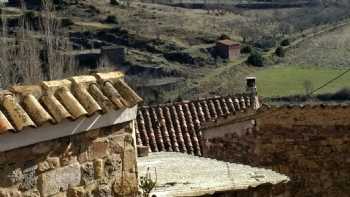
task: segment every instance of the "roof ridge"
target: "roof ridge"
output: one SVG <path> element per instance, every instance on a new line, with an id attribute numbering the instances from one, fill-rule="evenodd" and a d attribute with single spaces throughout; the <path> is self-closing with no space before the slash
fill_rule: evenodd
<path id="1" fill-rule="evenodd" d="M 210 96 L 202 97 L 198 97 L 193 99 L 189 99 L 178 101 L 169 102 L 157 104 L 146 105 L 139 107 L 142 108 L 150 108 L 161 107 L 177 105 L 182 104 L 189 104 L 195 102 L 202 101 L 206 100 L 206 101 L 215 99 L 228 98 L 236 98 L 244 96 L 247 96 L 252 97 L 252 95 L 248 93 L 237 93 L 237 94 L 219 95 Z"/>
<path id="2" fill-rule="evenodd" d="M 112 109 L 130 108 L 143 100 L 123 81 L 124 74 L 118 71 L 105 73 L 96 73 L 89 75 L 85 75 L 75 76 L 63 79 L 47 81 L 42 81 L 35 85 L 14 85 L 5 90 L 0 91 L 0 134 L 10 131 L 14 131 L 19 132 L 28 127 L 39 127 L 48 123 L 59 123 L 65 119 L 75 120 L 83 116 L 91 116 L 96 113 L 104 113 Z"/>

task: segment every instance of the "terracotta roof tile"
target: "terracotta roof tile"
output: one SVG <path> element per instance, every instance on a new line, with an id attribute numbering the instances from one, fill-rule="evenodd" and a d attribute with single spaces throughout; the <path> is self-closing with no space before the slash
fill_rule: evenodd
<path id="1" fill-rule="evenodd" d="M 152 121 L 150 116 L 150 112 L 149 109 L 144 109 L 144 111 L 142 112 L 145 122 L 146 127 L 146 131 L 149 137 L 149 143 L 150 147 L 153 152 L 158 152 L 158 148 L 155 135 L 154 132 Z"/>
<path id="2" fill-rule="evenodd" d="M 160 107 L 157 107 L 158 117 L 158 118 L 160 122 L 160 127 L 162 134 L 162 135 L 164 139 L 164 144 L 167 151 L 173 151 L 169 134 L 166 123 L 165 117 L 163 111 L 164 110 Z"/>
<path id="3" fill-rule="evenodd" d="M 171 141 L 172 146 L 172 150 L 176 152 L 178 152 L 180 151 L 175 130 L 172 119 L 171 114 L 170 108 L 166 106 L 164 108 L 166 122 L 166 126 L 168 130 L 169 134 L 169 137 Z"/>
<path id="4" fill-rule="evenodd" d="M 241 95 L 221 97 L 217 97 L 172 103 L 155 106 L 149 106 L 141 107 L 138 114 L 138 131 L 141 138 L 142 145 L 150 145 L 152 152 L 165 151 L 185 152 L 190 154 L 201 155 L 202 153 L 201 143 L 200 141 L 202 136 L 201 129 L 201 124 L 207 122 L 215 120 L 220 117 L 231 115 L 233 116 L 238 113 L 253 110 L 253 105 L 251 102 L 256 100 L 250 98 L 250 95 Z"/>
<path id="5" fill-rule="evenodd" d="M 178 143 L 179 143 L 181 153 L 182 152 L 187 152 L 187 148 L 185 143 L 184 138 L 182 134 L 182 130 L 177 111 L 175 104 L 171 106 L 171 111 L 173 116 L 172 116 L 174 124 L 175 131 L 177 138 Z"/>
<path id="6" fill-rule="evenodd" d="M 14 128 L 3 113 L 4 112 L 0 111 L 0 134 L 6 133 L 8 131 L 12 131 L 16 130 Z"/>
<path id="7" fill-rule="evenodd" d="M 194 154 L 193 145 L 192 146 L 191 136 L 190 136 L 187 123 L 187 119 L 185 117 L 184 113 L 183 104 L 180 104 L 176 105 L 181 130 L 178 132 L 182 132 L 182 137 L 184 138 L 184 142 L 188 153 L 190 154 Z"/>
<path id="8" fill-rule="evenodd" d="M 14 86 L 6 90 L 0 92 L 0 134 L 6 133 L 10 131 L 19 132 L 28 127 L 39 127 L 45 124 L 55 124 L 67 119 L 73 120 L 85 116 L 89 116 L 98 113 L 104 113 L 110 110 L 131 107 L 135 105 L 142 100 L 122 79 L 123 75 L 121 72 L 114 72 L 110 73 L 98 73 L 95 75 L 81 76 L 73 77 L 69 79 L 42 82 L 40 85 Z M 140 142 L 145 136 L 140 137 Z M 120 101 L 120 105 L 116 100 Z"/>
<path id="9" fill-rule="evenodd" d="M 38 126 L 40 126 L 48 122 L 54 123 L 54 121 L 50 114 L 49 114 L 39 102 L 32 94 L 28 94 L 23 98 L 23 102 L 25 110 L 31 115 L 31 117 Z"/>
<path id="10" fill-rule="evenodd" d="M 159 151 L 165 151 L 164 140 L 160 127 L 160 121 L 157 116 L 155 108 L 152 107 L 151 110 L 151 117 L 152 121 L 154 124 L 154 131 L 156 139 L 156 141 L 158 148 Z"/>
<path id="11" fill-rule="evenodd" d="M 145 120 L 144 119 L 141 111 L 138 111 L 137 120 L 138 118 L 137 124 L 138 128 L 136 132 L 139 133 L 139 134 L 141 138 L 141 142 L 138 142 L 139 145 L 142 145 L 150 147 L 148 134 L 146 130 L 145 124 Z"/>

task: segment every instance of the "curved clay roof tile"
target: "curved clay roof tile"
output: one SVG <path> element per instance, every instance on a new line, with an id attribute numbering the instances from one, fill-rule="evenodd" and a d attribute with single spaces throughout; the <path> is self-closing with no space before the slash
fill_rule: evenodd
<path id="1" fill-rule="evenodd" d="M 106 81 L 103 86 L 103 90 L 106 96 L 113 102 L 117 109 L 121 109 L 126 107 L 125 104 L 127 104 L 125 100 L 122 97 L 117 89 L 113 86 L 112 82 L 108 81 Z"/>
<path id="2" fill-rule="evenodd" d="M 91 83 L 88 89 L 89 94 L 90 93 L 100 106 L 102 108 L 103 112 L 107 112 L 109 110 L 113 108 L 113 104 L 103 93 L 97 85 L 98 84 L 93 83 L 92 85 Z"/>
<path id="3" fill-rule="evenodd" d="M 158 146 L 158 150 L 161 151 L 165 151 L 165 148 L 163 136 L 161 130 L 161 126 L 156 113 L 155 108 L 150 108 L 150 110 L 153 126 L 157 144 Z"/>
<path id="4" fill-rule="evenodd" d="M 213 99 L 209 100 L 209 110 L 211 115 L 214 120 L 217 118 L 218 118 L 218 116 L 215 105 L 213 100 L 211 100 Z"/>
<path id="5" fill-rule="evenodd" d="M 76 83 L 73 87 L 74 92 L 76 96 L 80 103 L 81 103 L 88 113 L 88 115 L 91 115 L 97 112 L 103 111 L 102 110 L 102 108 L 100 106 L 89 93 L 86 89 L 82 87 L 77 84 Z"/>
<path id="6" fill-rule="evenodd" d="M 236 109 L 234 103 L 234 102 L 231 97 L 228 97 L 227 100 L 228 106 L 230 113 L 235 114 L 236 113 Z"/>
<path id="7" fill-rule="evenodd" d="M 135 91 L 128 86 L 123 80 L 120 79 L 116 81 L 115 86 L 125 100 L 127 100 L 129 105 L 127 106 L 130 107 L 134 106 L 140 102 L 144 101 L 143 100 L 140 96 L 137 95 Z"/>
<path id="8" fill-rule="evenodd" d="M 175 133 L 177 137 L 178 145 L 179 143 L 179 148 L 181 152 L 187 152 L 187 148 L 185 144 L 184 138 L 182 134 L 182 129 L 180 123 L 179 116 L 177 112 L 176 106 L 174 105 L 170 107 L 172 115 L 174 125 Z"/>
<path id="9" fill-rule="evenodd" d="M 2 112 L 1 110 L 0 112 L 0 134 L 6 133 L 8 131 L 13 131 L 15 130 L 9 121 L 9 119 L 8 121 L 6 117 Z"/>
<path id="10" fill-rule="evenodd" d="M 166 106 L 162 109 L 164 109 L 166 124 L 168 128 L 169 134 L 169 136 L 171 140 L 173 148 L 172 148 L 175 152 L 179 152 L 180 151 L 178 141 L 177 143 L 177 138 L 172 119 L 169 107 L 167 106 Z"/>
<path id="11" fill-rule="evenodd" d="M 214 103 L 216 110 L 218 114 L 218 117 L 220 117 L 224 116 L 224 113 L 221 107 L 221 104 L 219 99 L 215 99 L 214 102 L 216 103 Z"/>
<path id="12" fill-rule="evenodd" d="M 16 128 L 16 129 L 20 131 L 27 127 L 36 127 L 35 123 L 34 123 L 26 112 L 16 101 L 13 95 L 5 95 L 3 99 L 3 106 L 6 110 L 8 115 L 10 116 L 11 120 Z"/>
<path id="13" fill-rule="evenodd" d="M 145 121 L 146 128 L 148 132 L 149 135 L 148 136 L 150 140 L 150 144 L 149 142 L 152 151 L 157 152 L 158 152 L 158 148 L 156 139 L 155 134 L 153 128 L 153 124 L 150 116 L 149 109 L 150 108 L 145 108 L 143 112 L 143 116 Z"/>
<path id="14" fill-rule="evenodd" d="M 140 112 L 142 111 L 138 111 L 137 116 L 137 120 L 138 124 L 137 122 L 138 129 L 137 130 L 139 131 L 141 138 L 141 142 L 143 142 L 139 145 L 144 145 L 149 147 L 149 138 L 146 130 L 145 123 L 143 116 L 144 115 Z"/>
<path id="15" fill-rule="evenodd" d="M 162 107 L 157 107 L 158 117 L 160 124 L 160 129 L 161 129 L 164 140 L 163 140 L 165 144 L 165 148 L 168 149 L 166 150 L 172 152 L 173 150 L 170 138 L 169 132 L 167 128 L 166 122 L 164 114 Z"/>
<path id="16" fill-rule="evenodd" d="M 234 99 L 234 104 L 235 108 L 237 111 L 241 111 L 241 108 L 239 100 L 236 96 Z"/>
<path id="17" fill-rule="evenodd" d="M 201 102 L 202 106 L 203 106 L 203 110 L 205 115 L 206 120 L 209 121 L 212 119 L 208 104 L 207 100 L 205 100 Z"/>
<path id="18" fill-rule="evenodd" d="M 245 110 L 247 108 L 244 97 L 242 96 L 241 95 L 240 100 L 241 109 Z"/>
<path id="19" fill-rule="evenodd" d="M 49 114 L 39 102 L 32 94 L 29 94 L 23 97 L 23 102 L 25 110 L 38 126 L 40 126 L 48 122 L 52 122 L 53 123 L 54 121 L 50 114 Z"/>
<path id="20" fill-rule="evenodd" d="M 191 137 L 189 133 L 189 131 L 185 116 L 183 106 L 180 104 L 178 104 L 177 107 L 177 109 L 181 126 L 182 130 L 182 135 L 184 139 L 185 144 L 187 149 L 187 152 L 190 154 L 194 154 L 194 149 L 192 144 Z"/>
<path id="21" fill-rule="evenodd" d="M 58 100 L 53 94 L 49 94 L 41 97 L 41 101 L 44 105 L 48 111 L 54 118 L 56 123 L 58 123 L 65 119 L 71 119 L 72 117 L 72 116 Z"/>
<path id="22" fill-rule="evenodd" d="M 224 115 L 229 115 L 230 113 L 230 112 L 227 105 L 226 98 L 222 97 L 220 100 L 221 105 Z"/>
<path id="23" fill-rule="evenodd" d="M 61 88 L 56 91 L 57 98 L 59 99 L 59 100 L 70 113 L 71 115 L 72 113 L 73 118 L 76 119 L 80 118 L 80 117 L 89 114 L 79 102 L 67 88 Z"/>

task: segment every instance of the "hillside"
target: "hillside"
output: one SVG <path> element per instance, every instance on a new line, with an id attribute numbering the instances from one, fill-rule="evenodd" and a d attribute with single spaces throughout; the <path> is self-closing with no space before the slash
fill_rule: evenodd
<path id="1" fill-rule="evenodd" d="M 262 54 L 266 59 L 265 66 L 272 66 L 276 64 L 320 66 L 326 65 L 344 67 L 347 63 L 346 29 L 335 31 L 333 37 L 324 38 L 323 34 L 311 40 L 307 39 L 288 51 L 286 58 L 279 58 L 274 55 L 274 51 L 281 41 L 287 38 L 293 41 L 303 37 L 311 32 L 336 23 L 348 17 L 347 7 L 331 4 L 326 6 L 298 7 L 275 9 L 219 9 L 215 10 L 205 9 L 194 9 L 146 3 L 134 1 L 129 4 L 121 2 L 117 5 L 112 5 L 109 0 L 97 1 L 93 0 L 79 1 L 65 0 L 54 6 L 54 18 L 60 20 L 62 26 L 56 35 L 59 40 L 70 39 L 67 47 L 69 56 L 78 57 L 78 62 L 70 61 L 70 65 L 74 65 L 73 69 L 61 68 L 63 75 L 49 76 L 50 79 L 59 78 L 76 73 L 87 73 L 97 70 L 113 70 L 117 69 L 125 71 L 129 81 L 145 99 L 149 103 L 156 103 L 179 99 L 184 99 L 217 94 L 230 94 L 243 91 L 245 77 L 251 75 L 259 75 L 259 72 L 269 72 L 269 68 L 256 68 L 245 63 L 249 54 L 244 54 L 234 61 L 227 61 L 216 57 L 213 52 L 213 47 L 218 39 L 223 36 L 241 43 L 243 47 L 248 46 Z M 26 19 L 33 25 L 33 29 L 27 32 L 40 42 L 45 38 L 45 31 L 40 29 L 42 11 L 33 5 L 28 5 L 26 10 L 7 7 L 3 8 L 2 16 L 8 21 L 10 39 L 18 39 L 18 31 L 22 18 Z M 111 66 L 107 63 L 96 58 L 103 48 L 113 46 L 125 48 L 125 62 Z M 18 76 L 3 83 L 3 87 L 15 83 L 27 83 L 48 78 L 43 66 L 40 78 Z M 328 56 L 328 62 L 322 60 L 321 55 L 330 48 L 318 49 L 321 45 L 333 48 L 338 47 L 334 52 L 328 53 L 324 57 Z M 331 41 L 342 36 L 343 40 Z M 2 76 L 12 76 L 10 72 Z M 21 70 L 21 64 L 17 62 L 18 66 Z M 262 93 L 268 96 L 272 94 Z M 38 62 L 42 61 L 39 56 Z"/>
<path id="2" fill-rule="evenodd" d="M 350 65 L 350 24 L 344 27 L 331 32 L 326 33 L 304 42 L 299 45 L 288 52 L 288 56 L 285 60 L 286 63 L 290 65 L 319 66 L 317 67 L 348 68 Z"/>

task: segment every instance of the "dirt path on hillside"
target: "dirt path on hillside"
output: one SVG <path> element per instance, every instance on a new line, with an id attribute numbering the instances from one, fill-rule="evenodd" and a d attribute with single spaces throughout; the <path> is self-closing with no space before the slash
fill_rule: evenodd
<path id="1" fill-rule="evenodd" d="M 348 25 L 350 25 L 350 19 L 345 20 L 333 25 L 328 26 L 316 32 L 306 34 L 302 34 L 300 37 L 295 40 L 288 46 L 284 47 L 285 51 L 286 50 L 296 47 L 301 43 L 306 40 L 311 39 L 313 38 L 321 35 L 327 33 L 334 31 L 340 28 L 342 28 Z"/>

